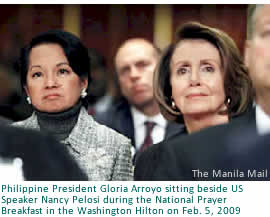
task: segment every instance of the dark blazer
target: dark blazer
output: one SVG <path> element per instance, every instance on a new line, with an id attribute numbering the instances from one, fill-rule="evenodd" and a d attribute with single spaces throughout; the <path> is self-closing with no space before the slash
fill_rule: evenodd
<path id="1" fill-rule="evenodd" d="M 165 141 L 163 141 L 150 147 L 139 155 L 136 161 L 135 169 L 134 174 L 134 179 L 137 180 L 143 180 L 147 181 L 148 180 L 152 180 L 155 175 L 156 171 L 159 167 L 160 161 L 164 150 L 163 146 L 166 146 L 168 142 L 172 140 L 174 138 L 179 138 L 187 135 L 186 129 L 182 129 L 184 130 L 176 134 L 169 139 Z"/>
<path id="2" fill-rule="evenodd" d="M 20 129 L 12 127 L 0 126 L 0 158 L 5 159 L 13 159 L 17 157 L 21 158 L 23 163 L 23 167 L 22 168 L 25 180 L 47 181 L 54 180 L 54 181 L 63 180 L 69 181 L 80 180 L 87 180 L 87 176 L 82 171 L 74 160 L 68 152 L 64 145 L 57 142 L 50 137 L 31 130 Z"/>
<path id="3" fill-rule="evenodd" d="M 132 144 L 135 148 L 134 124 L 130 108 L 130 106 L 126 100 L 123 100 L 117 104 L 113 107 L 111 108 L 105 113 L 98 115 L 95 117 L 96 121 L 109 127 L 113 129 L 131 139 L 132 143 Z M 167 139 L 176 134 L 183 131 L 184 127 L 184 125 L 178 124 L 173 122 L 169 122 L 167 125 L 165 135 L 165 139 Z"/>
<path id="4" fill-rule="evenodd" d="M 256 152 L 256 144 L 266 142 L 259 137 L 256 130 L 255 110 L 252 111 L 241 117 L 236 118 L 228 124 L 221 125 L 209 128 L 187 136 L 177 135 L 166 141 L 162 142 L 148 151 L 154 152 L 158 148 L 158 154 L 144 156 L 144 152 L 139 158 L 135 167 L 135 180 L 252 180 L 250 179 L 258 180 L 258 177 L 247 177 L 247 169 L 264 169 L 263 165 L 270 168 L 270 164 L 264 164 L 265 160 L 269 159 L 268 155 L 262 158 L 261 153 Z M 233 177 L 213 176 L 213 169 L 216 172 L 220 171 L 224 174 L 233 173 Z M 194 174 L 193 170 L 198 170 L 208 173 L 208 177 L 202 177 Z M 243 170 L 245 176 L 242 178 L 240 172 Z M 266 146 L 263 143 L 261 147 Z M 253 156 L 252 153 L 258 154 Z M 260 159 L 256 158 L 260 155 Z M 152 169 L 152 172 L 148 172 Z M 265 180 L 264 176 L 262 179 Z"/>

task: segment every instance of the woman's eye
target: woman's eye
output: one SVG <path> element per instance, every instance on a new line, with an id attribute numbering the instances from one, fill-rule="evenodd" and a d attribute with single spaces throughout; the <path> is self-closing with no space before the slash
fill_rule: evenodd
<path id="1" fill-rule="evenodd" d="M 184 67 L 182 67 L 178 69 L 177 72 L 178 75 L 183 75 L 187 73 L 188 72 L 188 68 Z"/>
<path id="2" fill-rule="evenodd" d="M 40 72 L 36 72 L 32 74 L 32 78 L 36 78 L 41 77 L 42 73 Z"/>
<path id="3" fill-rule="evenodd" d="M 62 74 L 68 74 L 70 72 L 66 69 L 63 68 L 59 70 L 59 73 Z"/>
<path id="4" fill-rule="evenodd" d="M 214 72 L 215 71 L 214 67 L 210 66 L 205 66 L 205 68 L 204 66 L 202 70 L 206 72 Z"/>

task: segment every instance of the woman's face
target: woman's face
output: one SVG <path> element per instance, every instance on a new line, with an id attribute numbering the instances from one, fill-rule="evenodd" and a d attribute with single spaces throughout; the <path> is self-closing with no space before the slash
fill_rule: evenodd
<path id="1" fill-rule="evenodd" d="M 219 53 L 216 47 L 204 40 L 197 39 L 195 40 L 182 40 L 177 46 L 173 54 L 170 65 L 171 73 L 170 81 L 172 89 L 172 96 L 178 109 L 180 110 L 183 115 L 195 115 L 215 113 L 224 108 L 225 93 L 224 92 L 224 73 L 221 67 L 221 61 Z"/>
<path id="2" fill-rule="evenodd" d="M 37 109 L 44 112 L 60 112 L 68 109 L 75 105 L 79 100 L 82 89 L 87 87 L 88 83 L 87 79 L 81 80 L 80 78 L 71 68 L 63 50 L 58 44 L 43 44 L 33 47 L 30 53 L 29 60 L 29 65 L 27 75 L 27 79 L 25 89 L 27 94 L 31 99 L 33 106 Z"/>

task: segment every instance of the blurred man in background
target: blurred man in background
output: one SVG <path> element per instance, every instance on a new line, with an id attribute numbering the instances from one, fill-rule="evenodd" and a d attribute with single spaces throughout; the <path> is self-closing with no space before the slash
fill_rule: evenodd
<path id="1" fill-rule="evenodd" d="M 120 103 L 113 107 L 107 112 L 97 118 L 97 120 L 131 139 L 134 148 L 133 153 L 139 152 L 144 150 L 150 146 L 161 141 L 182 130 L 182 126 L 175 123 L 168 123 L 163 117 L 160 112 L 159 107 L 153 96 L 153 75 L 159 59 L 160 54 L 160 50 L 147 40 L 140 38 L 134 38 L 126 41 L 121 45 L 117 51 L 115 58 L 115 66 L 121 91 L 124 98 Z"/>

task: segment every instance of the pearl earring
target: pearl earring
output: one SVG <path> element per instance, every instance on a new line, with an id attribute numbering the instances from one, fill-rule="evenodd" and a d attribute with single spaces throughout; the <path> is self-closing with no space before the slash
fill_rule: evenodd
<path id="1" fill-rule="evenodd" d="M 172 107 L 175 111 L 176 109 L 176 105 L 173 99 L 172 100 Z"/>
<path id="2" fill-rule="evenodd" d="M 30 104 L 31 106 L 32 102 L 31 104 L 31 98 L 28 96 L 26 99 L 29 105 Z"/>
<path id="3" fill-rule="evenodd" d="M 231 98 L 229 96 L 227 99 L 227 104 L 228 106 L 231 102 Z"/>
<path id="4" fill-rule="evenodd" d="M 84 98 L 87 96 L 86 88 L 85 90 L 84 88 L 81 92 L 81 97 Z"/>

